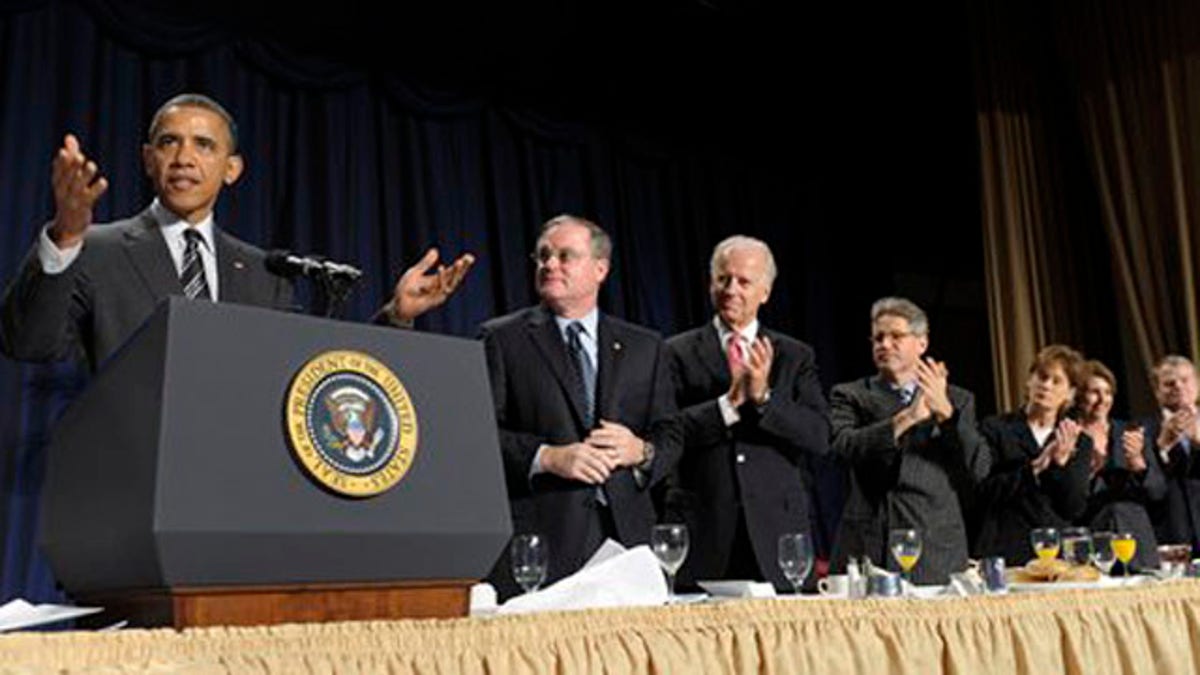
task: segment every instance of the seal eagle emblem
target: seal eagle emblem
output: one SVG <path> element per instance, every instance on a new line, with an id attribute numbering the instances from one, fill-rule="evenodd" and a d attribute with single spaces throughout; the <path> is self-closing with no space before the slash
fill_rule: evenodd
<path id="1" fill-rule="evenodd" d="M 366 353 L 345 350 L 323 352 L 310 360 L 296 373 L 286 397 L 285 417 L 293 456 L 309 476 L 319 484 L 339 494 L 356 497 L 369 497 L 382 493 L 397 484 L 411 467 L 417 448 L 418 428 L 415 407 L 400 379 L 384 364 Z"/>

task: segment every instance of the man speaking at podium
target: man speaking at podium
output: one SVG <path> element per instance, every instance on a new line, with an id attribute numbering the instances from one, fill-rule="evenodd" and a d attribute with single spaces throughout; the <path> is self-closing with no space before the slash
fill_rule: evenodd
<path id="1" fill-rule="evenodd" d="M 92 207 L 109 186 L 97 165 L 84 154 L 75 135 L 67 134 L 53 161 L 52 178 L 56 210 L 14 279 L 5 290 L 0 311 L 0 347 L 7 356 L 23 360 L 44 361 L 66 358 L 82 350 L 93 371 L 126 341 L 166 296 L 176 295 L 287 310 L 292 308 L 292 283 L 267 271 L 265 252 L 218 229 L 213 222 L 213 210 L 222 188 L 237 181 L 245 167 L 238 151 L 237 127 L 231 115 L 217 101 L 199 94 L 181 94 L 164 103 L 154 115 L 141 153 L 145 170 L 157 196 L 148 209 L 130 218 L 99 226 L 92 223 Z M 405 323 L 443 302 L 454 291 L 474 260 L 469 254 L 427 276 L 438 257 L 433 248 L 401 277 L 385 313 L 396 323 Z"/>

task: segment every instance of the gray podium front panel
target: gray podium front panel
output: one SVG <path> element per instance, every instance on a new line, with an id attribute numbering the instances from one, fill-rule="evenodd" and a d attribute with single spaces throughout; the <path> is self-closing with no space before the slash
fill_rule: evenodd
<path id="1" fill-rule="evenodd" d="M 510 535 L 510 521 L 483 347 L 474 341 L 389 328 L 344 323 L 253 308 L 174 299 L 166 303 L 99 376 L 66 417 L 51 449 L 45 542 L 59 580 L 70 590 L 192 585 L 378 581 L 484 577 Z M 285 399 L 293 377 L 312 358 L 331 349 L 365 352 L 387 365 L 405 386 L 416 412 L 419 439 L 411 466 L 399 484 L 375 497 L 351 498 L 335 494 L 309 478 L 288 449 L 284 420 Z M 122 555 L 95 543 L 95 530 L 107 521 L 129 549 Z M 127 491 L 102 483 L 125 478 Z M 118 434 L 103 434 L 104 427 L 128 429 Z M 152 502 L 147 501 L 146 479 L 152 480 Z M 151 542 L 153 562 L 147 562 L 146 542 Z M 87 466 L 90 476 L 80 476 L 76 466 Z M 99 440 L 106 436 L 122 446 Z"/>

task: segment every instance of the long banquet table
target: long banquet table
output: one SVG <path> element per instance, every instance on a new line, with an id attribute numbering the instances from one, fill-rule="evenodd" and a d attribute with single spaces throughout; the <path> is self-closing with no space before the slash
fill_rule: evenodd
<path id="1" fill-rule="evenodd" d="M 373 673 L 501 674 L 508 673 L 908 673 L 919 675 L 934 673 L 1200 673 L 1200 581 L 1181 580 L 1136 588 L 1063 591 L 965 599 L 893 599 L 873 600 L 777 599 L 470 619 L 285 625 L 276 627 L 136 630 L 109 632 L 22 633 L 0 636 L 0 672 Z"/>

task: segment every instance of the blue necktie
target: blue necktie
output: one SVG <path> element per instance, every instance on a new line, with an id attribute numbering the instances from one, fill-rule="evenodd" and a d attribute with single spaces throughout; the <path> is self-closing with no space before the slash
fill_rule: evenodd
<path id="1" fill-rule="evenodd" d="M 583 325 L 577 321 L 572 321 L 567 328 L 567 336 L 568 350 L 577 380 L 577 387 L 584 405 L 584 426 L 590 429 L 594 424 L 595 390 L 595 368 L 583 347 L 580 335 L 585 330 Z"/>

